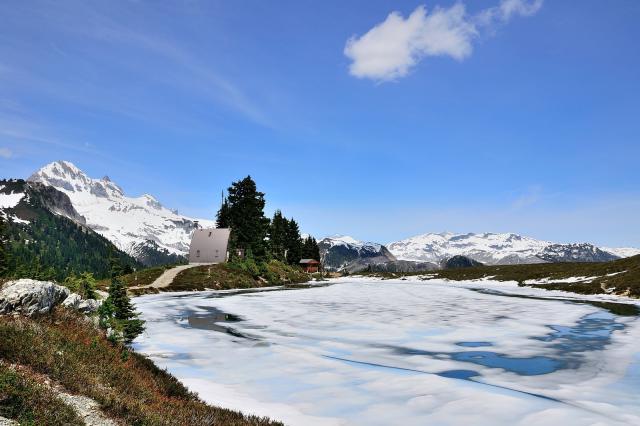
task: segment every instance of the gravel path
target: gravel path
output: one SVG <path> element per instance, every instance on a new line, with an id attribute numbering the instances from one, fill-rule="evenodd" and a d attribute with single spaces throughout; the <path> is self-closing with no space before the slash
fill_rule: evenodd
<path id="1" fill-rule="evenodd" d="M 132 287 L 129 289 L 159 288 L 165 288 L 171 285 L 176 276 L 182 271 L 193 267 L 207 265 L 209 264 L 202 264 L 190 264 L 177 266 L 167 270 L 162 273 L 155 281 L 150 284 L 142 286 Z"/>
<path id="2" fill-rule="evenodd" d="M 59 398 L 63 400 L 66 404 L 72 407 L 79 417 L 81 417 L 87 426 L 119 426 L 116 422 L 106 417 L 102 412 L 98 403 L 90 398 L 78 395 L 72 395 L 57 389 Z"/>

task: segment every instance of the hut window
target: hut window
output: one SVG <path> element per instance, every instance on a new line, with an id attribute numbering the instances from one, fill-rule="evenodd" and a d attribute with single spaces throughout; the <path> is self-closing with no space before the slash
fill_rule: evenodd
<path id="1" fill-rule="evenodd" d="M 196 257 L 198 257 L 199 259 L 200 255 L 200 250 L 197 250 Z"/>

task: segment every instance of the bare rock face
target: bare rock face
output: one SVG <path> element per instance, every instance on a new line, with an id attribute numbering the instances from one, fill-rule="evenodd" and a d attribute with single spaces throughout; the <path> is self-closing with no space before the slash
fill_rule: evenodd
<path id="1" fill-rule="evenodd" d="M 87 314 L 95 312 L 102 303 L 96 300 L 86 300 L 80 297 L 78 294 L 72 293 L 66 288 L 52 282 L 27 279 L 20 279 L 7 282 L 0 290 L 0 314 L 10 314 L 14 313 L 29 316 L 48 313 L 56 306 L 61 304 L 66 307 Z"/>
<path id="2" fill-rule="evenodd" d="M 85 314 L 90 314 L 96 312 L 101 305 L 101 301 L 89 299 L 84 299 L 79 295 L 75 293 L 71 293 L 62 303 L 63 306 L 73 309 Z"/>
<path id="3" fill-rule="evenodd" d="M 56 284 L 52 282 L 31 280 L 32 279 L 22 279 L 8 282 L 0 289 L 0 314 L 14 313 L 18 313 L 29 316 L 48 313 L 57 305 L 61 303 L 69 296 L 70 292 L 67 288 Z"/>
<path id="4" fill-rule="evenodd" d="M 0 416 L 0 426 L 19 426 L 19 423 L 18 423 L 14 421 Z"/>

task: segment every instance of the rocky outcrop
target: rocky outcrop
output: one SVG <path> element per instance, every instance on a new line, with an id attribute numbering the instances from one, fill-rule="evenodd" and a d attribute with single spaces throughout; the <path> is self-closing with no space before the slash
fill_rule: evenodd
<path id="1" fill-rule="evenodd" d="M 68 308 L 76 310 L 82 313 L 89 314 L 96 312 L 101 305 L 101 301 L 97 300 L 89 299 L 83 299 L 79 294 L 71 293 L 64 301 L 62 305 Z"/>
<path id="2" fill-rule="evenodd" d="M 468 257 L 460 255 L 456 255 L 442 262 L 441 263 L 441 269 L 455 269 L 475 267 L 484 265 L 482 263 Z"/>
<path id="3" fill-rule="evenodd" d="M 18 423 L 14 421 L 0 416 L 0 426 L 16 426 L 20 425 Z"/>
<path id="4" fill-rule="evenodd" d="M 40 281 L 29 279 L 18 279 L 20 280 L 10 281 L 3 285 L 0 291 L 0 314 L 19 314 L 30 316 L 49 313 L 55 306 L 62 305 L 79 311 L 85 313 L 91 313 L 96 311 L 100 305 L 100 301 L 82 299 L 79 295 L 70 292 L 67 288 L 48 281 Z"/>
<path id="5" fill-rule="evenodd" d="M 325 238 L 318 243 L 320 251 L 323 267 L 328 271 L 344 271 L 352 273 L 372 268 L 378 265 L 396 261 L 395 257 L 385 247 L 380 244 L 360 241 L 348 236 L 333 236 Z"/>
<path id="6" fill-rule="evenodd" d="M 552 244 L 544 248 L 537 256 L 541 259 L 547 262 L 606 262 L 618 259 L 619 257 L 611 253 L 602 250 L 594 245 L 586 243 L 577 243 L 575 244 Z"/>
<path id="7" fill-rule="evenodd" d="M 29 316 L 48 313 L 57 305 L 61 303 L 70 295 L 70 291 L 66 288 L 50 282 L 46 282 L 27 279 L 14 280 L 5 284 L 0 291 L 0 314 L 14 313 L 18 313 Z"/>

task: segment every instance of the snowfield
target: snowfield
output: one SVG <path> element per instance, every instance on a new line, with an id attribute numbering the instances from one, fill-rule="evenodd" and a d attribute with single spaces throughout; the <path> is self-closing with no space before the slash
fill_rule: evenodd
<path id="1" fill-rule="evenodd" d="M 10 208 L 14 208 L 22 199 L 26 195 L 23 193 L 14 193 L 8 194 L 0 193 L 0 209 Z"/>
<path id="2" fill-rule="evenodd" d="M 441 281 L 352 279 L 334 280 L 327 286 L 306 289 L 232 293 L 209 292 L 148 295 L 135 299 L 147 323 L 147 331 L 134 343 L 137 350 L 150 356 L 210 403 L 270 417 L 292 425 L 333 424 L 383 425 L 394 424 L 423 425 L 590 425 L 640 424 L 640 326 L 636 316 L 621 316 L 586 301 L 637 303 L 608 295 L 588 298 L 557 291 L 550 292 L 490 281 L 447 283 Z"/>

